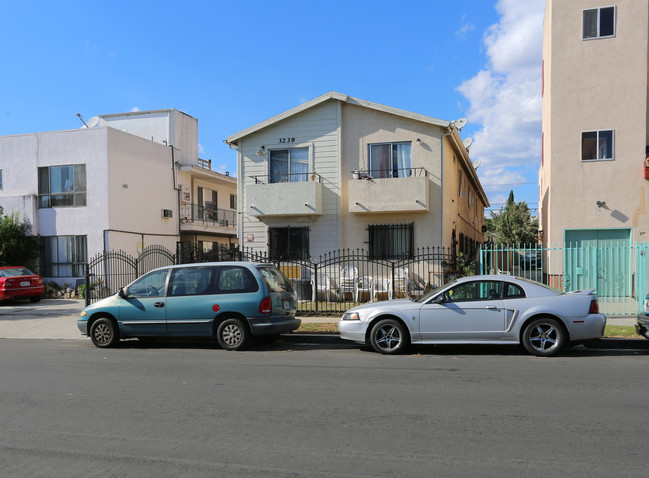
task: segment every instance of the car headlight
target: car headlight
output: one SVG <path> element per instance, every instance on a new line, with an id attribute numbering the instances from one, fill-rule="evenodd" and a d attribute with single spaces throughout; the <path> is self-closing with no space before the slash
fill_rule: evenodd
<path id="1" fill-rule="evenodd" d="M 80 317 L 84 317 L 86 316 L 86 312 L 84 311 L 82 311 L 80 315 L 82 316 Z"/>
<path id="2" fill-rule="evenodd" d="M 352 313 L 347 312 L 343 314 L 342 320 L 360 320 L 360 315 L 357 313 L 359 312 L 350 312 Z"/>

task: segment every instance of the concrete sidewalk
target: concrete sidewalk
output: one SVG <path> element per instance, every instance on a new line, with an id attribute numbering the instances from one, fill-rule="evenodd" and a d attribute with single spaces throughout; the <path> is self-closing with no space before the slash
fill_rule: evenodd
<path id="1" fill-rule="evenodd" d="M 35 304 L 28 301 L 22 301 L 0 302 L 0 338 L 61 339 L 87 339 L 81 335 L 76 325 L 76 321 L 85 305 L 84 300 L 70 299 L 46 299 Z M 341 317 L 304 316 L 299 318 L 305 323 L 337 323 Z M 633 326 L 636 322 L 635 317 L 609 317 L 607 323 L 611 325 L 620 325 Z"/>

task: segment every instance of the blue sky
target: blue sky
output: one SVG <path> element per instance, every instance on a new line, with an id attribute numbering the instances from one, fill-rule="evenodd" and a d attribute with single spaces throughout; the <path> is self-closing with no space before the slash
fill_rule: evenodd
<path id="1" fill-rule="evenodd" d="M 544 0 L 469 0 L 450 2 L 440 0 L 385 2 L 359 0 L 310 2 L 306 1 L 158 1 L 64 2 L 36 1 L 8 2 L 2 1 L 3 21 L 0 37 L 3 67 L 0 71 L 0 135 L 79 128 L 78 112 L 88 119 L 94 115 L 153 109 L 176 108 L 199 119 L 200 157 L 212 160 L 213 170 L 236 172 L 236 153 L 222 143 L 225 137 L 332 90 L 352 96 L 446 120 L 470 118 L 461 135 L 475 138 L 470 157 L 481 160 L 479 175 L 493 207 L 499 208 L 511 189 L 532 208 L 538 207 L 537 177 L 540 160 L 541 114 L 541 41 Z"/>

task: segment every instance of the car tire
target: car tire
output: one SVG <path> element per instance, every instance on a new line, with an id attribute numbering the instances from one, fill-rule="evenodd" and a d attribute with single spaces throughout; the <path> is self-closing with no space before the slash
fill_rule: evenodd
<path id="1" fill-rule="evenodd" d="M 406 349 L 409 344 L 409 340 L 408 335 L 404 326 L 401 322 L 393 319 L 385 319 L 376 323 L 372 328 L 370 334 L 370 343 L 374 350 L 382 354 L 386 354 L 390 355 L 399 353 Z"/>
<path id="2" fill-rule="evenodd" d="M 40 296 L 35 296 L 29 297 L 29 300 L 33 303 L 39 302 L 42 298 L 42 296 L 38 295 Z"/>
<path id="3" fill-rule="evenodd" d="M 241 350 L 246 344 L 248 340 L 248 330 L 242 321 L 233 317 L 222 322 L 217 329 L 217 339 L 220 346 L 226 350 Z"/>
<path id="4" fill-rule="evenodd" d="M 94 345 L 100 348 L 108 348 L 113 347 L 118 343 L 120 339 L 118 327 L 113 320 L 106 318 L 100 318 L 93 322 L 90 328 L 90 337 Z"/>
<path id="5" fill-rule="evenodd" d="M 525 328 L 523 332 L 522 340 L 524 348 L 530 353 L 537 356 L 550 356 L 556 354 L 563 348 L 567 341 L 566 334 L 562 325 L 556 319 L 546 318 L 539 318 L 529 323 Z"/>

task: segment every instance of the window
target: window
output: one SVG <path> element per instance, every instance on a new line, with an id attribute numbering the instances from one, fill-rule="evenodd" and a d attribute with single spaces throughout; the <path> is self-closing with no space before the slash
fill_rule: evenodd
<path id="1" fill-rule="evenodd" d="M 583 27 L 582 38 L 585 39 L 611 37 L 615 35 L 615 15 L 616 11 L 614 6 L 597 8 L 585 10 L 583 12 Z"/>
<path id="2" fill-rule="evenodd" d="M 159 297 L 163 296 L 168 272 L 168 268 L 163 270 L 154 271 L 143 276 L 130 285 L 127 290 L 129 296 L 142 297 Z"/>
<path id="3" fill-rule="evenodd" d="M 592 131 L 582 132 L 582 161 L 599 160 L 612 160 L 614 157 L 614 135 L 613 130 L 602 130 L 600 131 Z"/>
<path id="4" fill-rule="evenodd" d="M 230 194 L 230 209 L 237 209 L 237 196 L 232 194 Z"/>
<path id="5" fill-rule="evenodd" d="M 64 207 L 71 207 L 86 206 L 86 176 L 85 165 L 73 165 L 42 167 L 38 167 L 38 178 L 39 208 Z"/>
<path id="6" fill-rule="evenodd" d="M 2 181 L 2 171 L 0 168 L 0 190 L 4 189 L 3 188 Z"/>
<path id="7" fill-rule="evenodd" d="M 229 293 L 236 293 L 255 292 L 259 290 L 259 286 L 252 272 L 246 268 L 238 266 L 224 266 L 219 268 L 217 276 L 217 289 L 216 293 L 220 294 Z"/>
<path id="8" fill-rule="evenodd" d="M 283 227 L 279 228 L 269 228 L 269 251 L 270 259 L 274 260 L 281 259 L 307 259 L 310 257 L 309 244 L 309 227 Z"/>
<path id="9" fill-rule="evenodd" d="M 309 163 L 308 148 L 290 148 L 292 149 L 272 150 L 269 151 L 270 173 L 270 181 L 271 183 L 308 181 Z"/>
<path id="10" fill-rule="evenodd" d="M 463 196 L 463 173 L 461 169 L 459 171 L 458 169 L 459 179 L 459 197 L 462 198 Z"/>
<path id="11" fill-rule="evenodd" d="M 506 299 L 525 298 L 525 293 L 522 288 L 517 285 L 509 283 L 505 283 L 505 291 L 504 298 Z"/>
<path id="12" fill-rule="evenodd" d="M 472 301 L 499 300 L 502 296 L 503 288 L 503 283 L 496 281 L 473 281 L 460 284 L 450 289 L 444 293 L 444 299 L 449 302 Z"/>
<path id="13" fill-rule="evenodd" d="M 210 289 L 215 275 L 216 268 L 212 267 L 193 267 L 189 268 L 180 268 L 172 270 L 169 296 L 203 295 L 213 293 Z"/>
<path id="14" fill-rule="evenodd" d="M 408 224 L 371 225 L 368 227 L 369 233 L 369 254 L 371 259 L 403 259 L 413 257 L 413 235 L 414 223 Z"/>
<path id="15" fill-rule="evenodd" d="M 206 188 L 199 187 L 197 188 L 198 204 L 198 215 L 199 219 L 210 220 L 216 220 L 217 216 L 218 199 L 217 192 Z"/>
<path id="16" fill-rule="evenodd" d="M 369 171 L 371 176 L 377 178 L 400 177 L 407 177 L 411 176 L 411 142 L 404 142 L 402 143 L 390 143 L 370 144 L 369 147 Z"/>
<path id="17" fill-rule="evenodd" d="M 79 277 L 84 275 L 84 265 L 87 261 L 87 247 L 86 236 L 47 236 L 42 238 L 42 251 L 43 275 L 49 277 Z"/>

